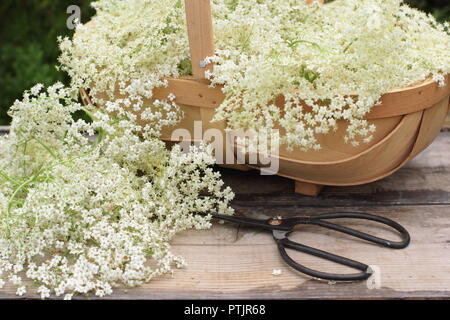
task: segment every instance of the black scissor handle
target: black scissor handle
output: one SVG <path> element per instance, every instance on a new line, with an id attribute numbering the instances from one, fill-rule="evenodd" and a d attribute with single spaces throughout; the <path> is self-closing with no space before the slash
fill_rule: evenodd
<path id="1" fill-rule="evenodd" d="M 368 279 L 371 275 L 368 265 L 337 255 L 317 249 L 291 241 L 287 238 L 279 239 L 275 238 L 281 256 L 286 263 L 293 268 L 312 277 L 328 280 L 337 281 L 355 281 Z M 292 249 L 312 255 L 348 266 L 361 271 L 360 273 L 348 274 L 336 274 L 317 271 L 306 267 L 293 260 L 286 252 L 286 248 Z"/>
<path id="2" fill-rule="evenodd" d="M 311 216 L 309 220 L 309 224 L 317 225 L 325 228 L 330 229 L 356 237 L 361 239 L 394 249 L 402 249 L 408 246 L 410 242 L 410 236 L 407 230 L 400 224 L 390 219 L 365 213 L 345 212 L 338 213 L 322 214 Z M 399 232 L 402 240 L 400 241 L 393 241 L 374 236 L 360 231 L 322 220 L 333 219 L 342 219 L 340 218 L 360 219 L 374 221 L 390 227 Z"/>
<path id="3" fill-rule="evenodd" d="M 283 220 L 291 227 L 291 231 L 285 232 L 281 230 L 274 230 L 273 233 L 275 239 L 280 253 L 285 262 L 290 266 L 299 271 L 313 277 L 327 280 L 344 281 L 349 281 L 364 280 L 370 277 L 371 273 L 369 266 L 363 263 L 311 247 L 294 242 L 287 238 L 288 234 L 293 231 L 296 224 L 311 224 L 316 225 L 350 235 L 388 248 L 399 249 L 407 247 L 410 242 L 410 236 L 407 230 L 402 226 L 396 222 L 387 218 L 364 213 L 344 212 L 339 213 L 321 214 L 312 216 L 308 218 L 294 218 Z M 350 267 L 361 271 L 362 272 L 351 274 L 336 274 L 317 271 L 306 267 L 293 260 L 286 252 L 286 248 L 295 250 L 312 255 Z M 360 219 L 374 221 L 388 226 L 399 232 L 402 239 L 401 241 L 393 241 L 374 236 L 363 232 L 323 220 L 332 219 L 339 219 L 341 218 Z"/>

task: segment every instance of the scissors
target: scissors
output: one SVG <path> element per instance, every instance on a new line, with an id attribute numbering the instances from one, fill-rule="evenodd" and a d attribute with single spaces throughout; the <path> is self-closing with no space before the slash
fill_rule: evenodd
<path id="1" fill-rule="evenodd" d="M 339 232 L 377 244 L 392 249 L 402 249 L 407 247 L 410 242 L 410 236 L 407 230 L 402 226 L 396 222 L 387 218 L 365 213 L 343 212 L 320 214 L 307 217 L 299 217 L 287 218 L 275 217 L 268 219 L 262 220 L 239 216 L 231 216 L 215 214 L 208 214 L 214 218 L 235 223 L 246 226 L 263 229 L 267 231 L 271 231 L 281 256 L 288 265 L 296 270 L 315 278 L 333 281 L 351 281 L 364 280 L 370 277 L 373 272 L 369 266 L 363 263 L 311 247 L 291 241 L 288 237 L 294 230 L 297 225 L 314 225 Z M 350 274 L 338 274 L 322 272 L 311 269 L 300 264 L 293 260 L 287 253 L 286 249 L 291 249 L 308 254 L 359 270 L 361 272 Z M 353 229 L 337 224 L 325 220 L 334 219 L 342 219 L 342 218 L 374 221 L 388 226 L 399 232 L 402 241 L 393 241 L 381 238 Z"/>

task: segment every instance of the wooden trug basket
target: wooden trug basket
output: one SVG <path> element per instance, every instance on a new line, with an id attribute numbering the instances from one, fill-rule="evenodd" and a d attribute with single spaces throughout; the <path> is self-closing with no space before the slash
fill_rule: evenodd
<path id="1" fill-rule="evenodd" d="M 439 133 L 449 109 L 450 78 L 447 74 L 445 87 L 440 87 L 430 80 L 414 86 L 392 90 L 381 97 L 382 105 L 376 107 L 366 116 L 367 120 L 376 125 L 377 129 L 371 142 L 357 147 L 345 143 L 343 138 L 347 125 L 345 121 L 338 121 L 339 128 L 336 132 L 319 136 L 318 141 L 323 148 L 319 151 L 306 152 L 295 150 L 290 152 L 282 145 L 279 154 L 279 170 L 277 174 L 294 180 L 296 193 L 308 195 L 317 195 L 324 185 L 342 186 L 366 184 L 383 178 L 395 172 L 428 146 Z M 168 87 L 155 89 L 153 99 L 165 99 L 169 93 L 175 94 L 177 102 L 182 108 L 186 117 L 175 127 L 167 128 L 163 131 L 162 140 L 173 142 L 170 134 L 177 128 L 185 128 L 194 135 L 194 121 L 202 121 L 203 130 L 214 128 L 225 132 L 226 122 L 211 122 L 216 109 L 225 98 L 220 87 L 211 88 L 205 77 L 205 71 L 213 69 L 211 65 L 204 65 L 203 60 L 215 54 L 212 17 L 210 0 L 185 0 L 187 25 L 193 73 L 192 77 L 168 79 Z M 226 165 L 240 170 L 259 169 L 258 165 L 242 165 Z M 91 102 L 86 93 L 82 90 L 82 97 L 86 104 Z M 283 108 L 283 101 L 279 98 L 278 107 Z M 153 101 L 145 101 L 149 104 Z"/>

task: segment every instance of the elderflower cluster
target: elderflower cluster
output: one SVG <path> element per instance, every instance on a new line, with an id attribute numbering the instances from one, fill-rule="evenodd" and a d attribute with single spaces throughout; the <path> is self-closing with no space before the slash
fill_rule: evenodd
<path id="1" fill-rule="evenodd" d="M 337 0 L 325 5 L 306 5 L 304 0 L 282 0 L 278 1 L 262 0 L 213 0 L 214 24 L 216 39 L 216 56 L 208 59 L 216 63 L 214 71 L 208 75 L 214 84 L 224 86 L 223 91 L 227 97 L 216 113 L 216 120 L 226 119 L 232 128 L 281 128 L 283 133 L 282 141 L 290 146 L 298 146 L 305 150 L 319 147 L 315 136 L 337 129 L 337 120 L 346 120 L 348 124 L 345 140 L 356 145 L 361 141 L 369 142 L 375 128 L 362 118 L 380 101 L 380 97 L 391 89 L 408 85 L 431 78 L 443 85 L 444 75 L 450 72 L 450 32 L 448 23 L 442 25 L 437 23 L 434 18 L 407 6 L 400 0 Z M 276 98 L 283 95 L 286 102 L 283 108 L 275 105 Z"/>
<path id="2" fill-rule="evenodd" d="M 226 120 L 230 129 L 268 129 L 279 128 L 283 134 L 281 142 L 291 147 L 297 146 L 304 150 L 320 148 L 316 135 L 329 133 L 336 129 L 339 119 L 348 122 L 345 140 L 356 145 L 361 142 L 369 142 L 376 127 L 363 119 L 373 106 L 380 104 L 380 97 L 392 88 L 403 87 L 430 78 L 444 86 L 444 75 L 450 72 L 450 34 L 448 23 L 440 24 L 432 17 L 409 7 L 400 0 L 337 0 L 325 5 L 306 5 L 304 0 L 213 0 L 213 19 L 215 35 L 216 55 L 206 60 L 216 63 L 213 71 L 206 74 L 214 85 L 222 85 L 226 98 L 217 111 L 215 120 Z M 74 88 L 91 88 L 94 97 L 105 91 L 108 111 L 123 113 L 128 117 L 139 117 L 143 97 L 151 98 L 153 88 L 166 85 L 165 78 L 190 74 L 189 54 L 182 0 L 100 0 L 94 4 L 97 14 L 89 26 L 80 26 L 73 40 L 61 40 L 62 55 L 60 60 L 63 69 L 69 73 Z M 281 94 L 286 102 L 284 106 L 276 105 L 275 101 Z M 169 111 L 170 101 L 161 101 Z"/>
<path id="3" fill-rule="evenodd" d="M 43 91 L 39 84 L 12 106 L 10 113 L 13 118 L 10 135 L 0 138 L 0 288 L 8 282 L 17 287 L 17 295 L 26 294 L 27 278 L 35 283 L 42 298 L 48 298 L 52 293 L 70 300 L 74 295 L 92 292 L 99 296 L 111 294 L 114 287 L 122 285 L 131 286 L 139 285 L 184 264 L 184 259 L 171 253 L 169 242 L 178 232 L 189 229 L 204 229 L 210 226 L 209 217 L 197 213 L 218 212 L 224 214 L 232 214 L 229 204 L 233 195 L 210 166 L 214 163 L 209 149 L 200 147 L 184 153 L 177 146 L 168 151 L 163 142 L 155 138 L 144 139 L 133 131 L 134 125 L 124 120 L 119 121 L 105 113 L 91 111 L 94 121 L 73 120 L 73 113 L 83 108 L 69 98 L 70 91 L 58 84 Z M 99 132 L 98 140 L 92 137 L 95 131 Z"/>
<path id="4" fill-rule="evenodd" d="M 155 101 L 152 108 L 144 104 L 144 99 L 151 99 L 154 87 L 168 86 L 165 78 L 185 75 L 191 72 L 185 17 L 182 0 L 99 0 L 92 4 L 98 13 L 88 25 L 77 25 L 76 36 L 71 40 L 67 38 L 59 38 L 61 53 L 59 60 L 61 69 L 67 72 L 71 79 L 71 86 L 76 93 L 79 88 L 89 88 L 94 103 L 106 106 L 107 111 L 135 123 L 147 123 L 142 133 L 145 138 L 158 135 L 162 126 L 176 124 L 182 115 L 174 103 L 174 97 L 170 96 L 165 100 Z M 155 121 L 155 113 L 167 115 L 164 120 Z"/>

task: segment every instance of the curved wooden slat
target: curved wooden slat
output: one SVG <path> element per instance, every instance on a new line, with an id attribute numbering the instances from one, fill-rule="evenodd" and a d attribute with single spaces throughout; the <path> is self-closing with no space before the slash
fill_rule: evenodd
<path id="1" fill-rule="evenodd" d="M 429 80 L 415 86 L 402 89 L 394 89 L 383 95 L 381 99 L 382 105 L 373 107 L 372 111 L 366 115 L 365 119 L 377 119 L 403 115 L 427 109 L 440 101 L 450 94 L 450 76 L 446 75 L 446 85 L 440 88 L 437 83 Z M 213 88 L 206 82 L 197 80 L 190 78 L 184 78 L 178 79 L 172 78 L 168 80 L 168 86 L 154 89 L 154 99 L 165 99 L 169 93 L 173 93 L 176 97 L 176 102 L 180 104 L 188 105 L 206 108 L 218 108 L 225 98 L 221 85 Z M 281 106 L 284 104 L 281 96 L 281 100 L 277 101 L 277 105 Z"/>
<path id="2" fill-rule="evenodd" d="M 443 122 L 446 117 L 442 117 L 442 111 L 445 110 L 445 102 L 448 98 L 448 97 L 442 101 L 431 108 L 427 109 L 423 113 L 419 131 L 416 140 L 409 156 L 405 158 L 405 160 L 396 167 L 380 176 L 376 179 L 369 181 L 365 181 L 358 183 L 353 184 L 355 185 L 360 185 L 365 184 L 379 180 L 384 178 L 394 173 L 400 169 L 405 165 L 428 146 L 429 146 L 439 133 Z"/>
<path id="3" fill-rule="evenodd" d="M 439 133 L 444 123 L 446 116 L 448 112 L 447 105 L 450 101 L 449 97 L 447 97 L 441 101 L 431 108 L 426 109 L 424 112 L 417 139 L 411 154 L 407 160 L 409 161 L 421 152 L 430 145 Z"/>
<path id="4" fill-rule="evenodd" d="M 423 112 L 422 111 L 404 116 L 402 120 L 396 128 L 386 137 L 371 148 L 362 153 L 344 161 L 332 161 L 319 163 L 294 161 L 280 157 L 279 159 L 280 167 L 279 175 L 295 180 L 322 185 L 353 185 L 365 183 L 376 180 L 382 175 L 396 167 L 404 161 L 409 155 L 415 142 Z"/>
<path id="5" fill-rule="evenodd" d="M 319 185 L 333 185 L 338 186 L 359 185 L 369 183 L 386 177 L 397 171 L 413 158 L 431 143 L 439 133 L 440 129 L 445 118 L 448 97 L 429 109 L 404 117 L 401 124 L 394 130 L 390 136 L 367 152 L 367 155 L 361 155 L 349 161 L 341 162 L 339 167 L 329 163 L 324 170 L 315 170 L 311 167 L 307 168 L 299 163 L 286 163 L 287 159 L 280 159 L 280 168 L 282 168 L 279 175 L 298 181 Z M 386 162 L 382 161 L 380 167 L 380 160 L 373 160 L 373 154 L 380 158 L 391 160 L 398 158 L 398 163 L 390 168 L 385 166 Z M 338 181 L 339 178 L 348 173 L 353 175 L 351 181 Z M 412 139 L 404 140 L 407 135 L 411 136 L 414 127 L 419 128 Z M 328 181 L 319 178 L 327 174 Z M 374 175 L 368 178 L 370 172 Z M 403 152 L 408 148 L 409 152 Z M 251 167 L 258 169 L 255 165 Z M 346 173 L 341 170 L 348 170 Z M 292 170 L 294 166 L 296 171 Z M 409 121 L 406 117 L 410 117 Z"/>
<path id="6" fill-rule="evenodd" d="M 382 103 L 380 106 L 376 106 L 372 108 L 370 113 L 366 115 L 365 119 L 371 119 L 384 118 L 411 113 L 426 109 L 436 104 L 450 94 L 450 76 L 446 75 L 446 85 L 440 88 L 436 82 L 428 81 L 422 84 L 413 87 L 400 89 L 395 89 L 384 95 L 381 98 Z"/>
<path id="7" fill-rule="evenodd" d="M 330 158 L 334 161 L 344 161 L 355 156 L 360 154 L 366 150 L 369 149 L 382 140 L 394 130 L 402 120 L 403 116 L 402 116 L 370 120 L 370 124 L 373 124 L 377 127 L 372 140 L 368 143 L 362 143 L 358 146 L 354 146 L 350 143 L 345 143 L 344 137 L 349 123 L 344 120 L 338 121 L 338 129 L 334 132 L 330 132 L 327 134 L 321 134 L 317 135 L 317 142 L 321 145 L 321 149 L 317 151 L 303 152 L 297 148 L 292 151 L 288 151 L 285 145 L 281 146 L 279 153 L 281 157 L 294 161 L 311 162 L 315 163 L 330 162 Z"/>

